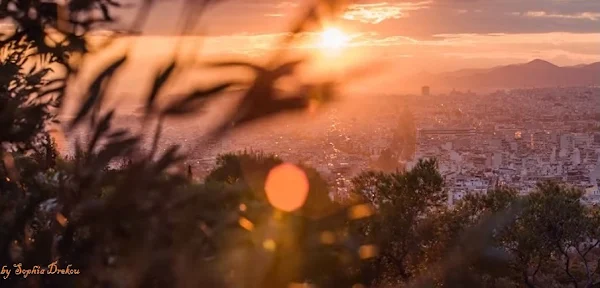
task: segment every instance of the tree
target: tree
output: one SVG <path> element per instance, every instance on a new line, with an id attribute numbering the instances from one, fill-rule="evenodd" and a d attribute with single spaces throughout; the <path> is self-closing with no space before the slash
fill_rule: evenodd
<path id="1" fill-rule="evenodd" d="M 461 214 L 463 219 L 477 220 L 485 214 L 496 213 L 521 201 L 522 209 L 517 218 L 507 226 L 494 234 L 494 246 L 510 254 L 506 267 L 512 269 L 511 273 L 501 276 L 510 278 L 515 283 L 521 283 L 529 287 L 546 287 L 551 285 L 581 287 L 593 287 L 598 279 L 593 267 L 597 267 L 598 258 L 594 251 L 598 251 L 598 244 L 597 208 L 584 206 L 581 202 L 582 192 L 553 182 L 538 183 L 537 190 L 526 196 L 518 196 L 515 190 L 501 189 L 491 191 L 486 195 L 469 196 L 459 203 L 456 210 Z M 479 269 L 479 274 L 487 271 Z"/>
<path id="2" fill-rule="evenodd" d="M 376 164 L 376 168 L 379 169 L 384 172 L 392 172 L 398 170 L 398 155 L 394 154 L 394 153 L 391 149 L 387 148 L 383 150 L 382 151 L 377 160 L 375 163 Z"/>
<path id="3" fill-rule="evenodd" d="M 598 208 L 585 206 L 581 203 L 582 191 L 555 183 L 539 183 L 537 190 L 526 196 L 519 195 L 517 191 L 506 187 L 498 187 L 483 194 L 469 194 L 449 210 L 445 205 L 446 198 L 441 178 L 435 167 L 435 160 L 420 161 L 414 169 L 403 174 L 398 173 L 364 172 L 353 180 L 355 192 L 363 195 L 379 212 L 362 227 L 362 233 L 377 241 L 380 253 L 371 263 L 371 277 L 378 285 L 385 283 L 415 287 L 426 285 L 454 286 L 459 285 L 502 287 L 513 285 L 524 285 L 530 287 L 564 286 L 583 287 L 594 287 L 598 278 Z"/>
<path id="4" fill-rule="evenodd" d="M 361 261 L 356 252 L 364 240 L 348 223 L 355 223 L 359 219 L 347 218 L 353 206 L 345 207 L 333 202 L 328 195 L 328 185 L 314 168 L 298 165 L 308 181 L 308 193 L 305 204 L 296 211 L 285 213 L 274 209 L 269 203 L 265 194 L 265 184 L 269 171 L 284 162 L 273 155 L 243 152 L 225 154 L 217 157 L 217 165 L 206 178 L 207 185 L 216 185 L 220 190 L 237 189 L 237 196 L 246 230 L 237 231 L 233 245 L 230 240 L 225 254 L 238 259 L 231 268 L 237 276 L 232 285 L 238 287 L 282 287 L 292 283 L 312 283 L 322 287 L 344 287 L 359 283 L 362 278 L 360 273 Z M 369 215 L 361 215 L 359 220 Z M 252 263 L 250 268 L 247 263 Z"/>
<path id="5" fill-rule="evenodd" d="M 240 185 L 252 191 L 257 191 L 254 196 L 265 202 L 264 195 L 264 184 L 269 171 L 276 166 L 283 163 L 282 160 L 272 155 L 266 155 L 259 153 L 245 152 L 223 154 L 217 156 L 216 165 L 205 178 L 206 183 L 216 182 L 234 185 Z"/>
<path id="6" fill-rule="evenodd" d="M 537 248 L 548 255 L 541 255 L 549 257 L 552 262 L 557 262 L 562 269 L 553 272 L 556 281 L 563 285 L 569 283 L 574 287 L 592 287 L 595 281 L 590 267 L 591 261 L 597 261 L 588 258 L 589 253 L 598 246 L 597 229 L 595 225 L 595 212 L 591 211 L 581 203 L 583 193 L 579 190 L 571 188 L 552 182 L 545 182 L 538 185 L 537 191 L 528 196 L 528 203 L 521 220 L 529 231 L 538 236 Z M 539 262 L 538 266 L 544 265 L 543 261 Z M 581 266 L 585 266 L 585 272 L 581 270 Z M 575 265 L 579 262 L 584 265 Z"/>
<path id="7" fill-rule="evenodd" d="M 437 169 L 437 161 L 433 160 L 420 160 L 413 169 L 403 174 L 398 173 L 364 172 L 352 180 L 356 194 L 363 194 L 377 210 L 378 214 L 366 228 L 367 233 L 377 238 L 380 250 L 379 256 L 374 263 L 374 274 L 394 279 L 398 277 L 406 282 L 419 273 L 423 267 L 419 267 L 422 259 L 426 257 L 428 251 L 421 249 L 423 242 L 432 240 L 424 229 L 430 215 L 441 213 L 445 210 L 446 194 L 443 188 L 443 180 Z"/>

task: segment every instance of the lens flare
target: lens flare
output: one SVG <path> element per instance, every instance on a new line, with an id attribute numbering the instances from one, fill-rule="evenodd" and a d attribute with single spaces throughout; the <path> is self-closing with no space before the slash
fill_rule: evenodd
<path id="1" fill-rule="evenodd" d="M 361 204 L 352 207 L 349 209 L 348 214 L 349 219 L 359 219 L 371 216 L 373 214 L 373 210 L 371 206 L 365 204 Z"/>
<path id="2" fill-rule="evenodd" d="M 251 221 L 246 218 L 242 217 L 240 217 L 238 221 L 238 224 L 245 229 L 249 231 L 251 231 L 254 229 L 254 225 Z"/>
<path id="3" fill-rule="evenodd" d="M 276 248 L 276 242 L 274 240 L 270 239 L 265 239 L 267 240 L 263 241 L 263 248 L 268 251 L 274 251 Z"/>
<path id="4" fill-rule="evenodd" d="M 265 187 L 266 196 L 270 204 L 276 208 L 287 212 L 291 212 L 298 209 L 303 206 L 308 195 L 309 185 L 307 177 L 303 170 L 293 164 L 285 163 L 273 168 L 269 173 L 266 180 Z"/>
<path id="5" fill-rule="evenodd" d="M 336 28 L 331 27 L 324 30 L 321 34 L 321 40 L 320 44 L 323 49 L 332 50 L 337 50 L 347 45 L 348 41 L 348 37 L 345 33 L 340 30 Z"/>
<path id="6" fill-rule="evenodd" d="M 358 251 L 360 259 L 367 259 L 372 258 L 378 255 L 378 249 L 376 246 L 372 245 L 362 245 L 361 247 L 360 245 L 359 251 Z"/>

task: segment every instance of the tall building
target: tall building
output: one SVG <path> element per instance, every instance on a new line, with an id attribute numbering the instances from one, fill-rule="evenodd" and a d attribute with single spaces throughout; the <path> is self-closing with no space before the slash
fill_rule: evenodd
<path id="1" fill-rule="evenodd" d="M 428 86 L 423 86 L 421 90 L 422 94 L 422 96 L 429 96 L 430 94 L 430 87 Z"/>
<path id="2" fill-rule="evenodd" d="M 399 160 L 409 160 L 413 158 L 415 154 L 416 150 L 416 143 L 417 133 L 413 115 L 406 105 L 401 113 L 400 111 L 399 120 L 397 126 L 393 134 L 392 139 L 391 148 L 394 153 L 398 156 Z"/>
<path id="3" fill-rule="evenodd" d="M 502 165 L 502 158 L 503 158 L 501 153 L 499 152 L 494 152 L 492 158 L 492 168 L 495 169 L 499 169 Z"/>
<path id="4" fill-rule="evenodd" d="M 581 162 L 581 154 L 579 149 L 577 148 L 575 148 L 573 152 L 571 161 L 573 165 L 579 165 Z"/>
<path id="5" fill-rule="evenodd" d="M 573 145 L 573 140 L 572 135 L 568 134 L 562 134 L 560 137 L 560 149 L 563 149 L 570 150 L 570 149 Z"/>

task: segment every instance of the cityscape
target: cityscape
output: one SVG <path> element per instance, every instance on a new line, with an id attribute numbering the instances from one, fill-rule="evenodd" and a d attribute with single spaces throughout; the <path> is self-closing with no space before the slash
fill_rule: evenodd
<path id="1" fill-rule="evenodd" d="M 469 91 L 452 91 L 446 94 L 430 94 L 429 87 L 424 87 L 421 95 L 392 95 L 369 98 L 352 99 L 308 120 L 300 117 L 276 122 L 267 121 L 248 128 L 202 151 L 193 149 L 194 131 L 199 124 L 190 121 L 178 124 L 176 128 L 166 127 L 164 144 L 181 144 L 191 156 L 187 163 L 192 166 L 196 176 L 203 177 L 213 166 L 217 155 L 237 151 L 258 151 L 275 155 L 287 161 L 303 163 L 316 168 L 334 187 L 331 197 L 345 197 L 350 179 L 363 171 L 372 169 L 390 172 L 411 169 L 419 159 L 435 158 L 438 162 L 438 168 L 446 181 L 450 205 L 470 193 L 481 193 L 498 186 L 512 187 L 525 194 L 532 190 L 539 181 L 552 180 L 567 183 L 584 190 L 588 204 L 596 204 L 600 199 L 598 184 L 600 174 L 600 87 L 541 88 L 502 90 L 487 94 L 479 94 Z"/>

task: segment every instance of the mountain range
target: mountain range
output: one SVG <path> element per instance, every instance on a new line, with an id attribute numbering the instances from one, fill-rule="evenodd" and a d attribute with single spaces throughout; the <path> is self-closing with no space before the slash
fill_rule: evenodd
<path id="1" fill-rule="evenodd" d="M 402 84 L 413 86 L 417 84 L 423 86 L 427 85 L 435 89 L 501 89 L 554 87 L 583 86 L 600 86 L 600 62 L 596 62 L 591 64 L 584 64 L 573 66 L 558 66 L 543 60 L 537 59 L 527 63 L 493 67 L 488 69 L 467 69 L 437 74 L 432 74 L 424 72 L 408 76 L 400 80 Z"/>

